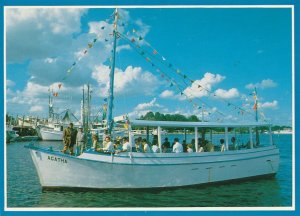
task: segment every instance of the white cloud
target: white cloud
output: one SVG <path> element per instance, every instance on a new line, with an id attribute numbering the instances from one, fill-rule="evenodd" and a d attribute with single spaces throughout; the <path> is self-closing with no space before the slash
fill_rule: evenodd
<path id="1" fill-rule="evenodd" d="M 15 82 L 11 80 L 7 79 L 6 82 L 6 87 L 10 87 L 15 86 Z"/>
<path id="2" fill-rule="evenodd" d="M 152 99 L 150 102 L 146 103 L 142 103 L 137 105 L 134 109 L 134 110 L 138 111 L 145 110 L 150 110 L 152 108 L 161 108 L 162 106 L 156 102 L 156 98 Z"/>
<path id="3" fill-rule="evenodd" d="M 239 97 L 239 91 L 235 88 L 230 88 L 232 89 L 227 90 L 229 91 L 221 89 L 217 89 L 215 92 L 216 97 L 219 98 L 226 99 L 230 99 Z"/>
<path id="4" fill-rule="evenodd" d="M 80 107 L 81 89 L 83 84 L 89 83 L 98 86 L 94 88 L 94 92 L 101 96 L 107 92 L 109 79 L 108 75 L 110 71 L 108 67 L 103 65 L 111 57 L 112 41 L 112 24 L 108 24 L 108 20 L 89 23 L 87 33 L 81 31 L 81 19 L 88 9 L 66 8 L 10 8 L 6 10 L 6 33 L 7 63 L 17 63 L 27 61 L 29 62 L 28 71 L 30 78 L 25 85 L 25 89 L 13 92 L 12 90 L 7 91 L 7 98 L 8 110 L 14 111 L 18 110 L 24 113 L 28 112 L 33 105 L 43 105 L 48 104 L 48 87 L 54 83 L 62 82 L 63 85 L 59 92 L 59 97 L 55 98 L 56 102 L 56 107 Z M 116 68 L 115 75 L 115 95 L 153 95 L 160 83 L 157 77 L 139 67 L 128 66 L 124 71 L 120 69 Z M 119 12 L 123 22 L 127 22 L 130 18 L 128 11 L 120 9 Z M 93 41 L 96 37 L 98 39 L 92 48 L 88 49 L 88 53 L 84 55 L 83 53 L 88 43 Z M 119 52 L 130 49 L 130 45 L 118 44 L 117 51 Z M 77 63 L 71 73 L 68 75 L 67 71 L 71 66 L 75 62 Z M 7 86 L 12 86 L 13 82 L 7 80 Z M 123 32 L 125 27 L 119 26 L 118 30 Z M 101 29 L 102 25 L 106 28 Z"/>
<path id="5" fill-rule="evenodd" d="M 266 80 L 262 80 L 261 82 L 253 84 L 254 83 L 247 84 L 245 87 L 245 88 L 250 89 L 254 89 L 255 87 L 257 88 L 264 89 L 269 88 L 273 88 L 277 86 L 277 83 L 270 79 L 264 79 Z"/>
<path id="6" fill-rule="evenodd" d="M 56 62 L 57 59 L 53 58 L 47 58 L 43 61 L 46 63 L 51 63 L 49 64 Z"/>
<path id="7" fill-rule="evenodd" d="M 29 111 L 30 112 L 39 112 L 43 111 L 43 107 L 39 105 L 34 105 L 36 106 L 32 106 Z"/>
<path id="8" fill-rule="evenodd" d="M 131 49 L 130 45 L 126 44 L 125 45 L 121 45 L 116 48 L 116 52 L 121 52 L 123 50 L 130 50 Z"/>
<path id="9" fill-rule="evenodd" d="M 187 88 L 183 91 L 189 98 L 201 97 L 208 96 L 208 94 L 207 90 L 210 91 L 211 91 L 213 85 L 215 85 L 219 83 L 225 79 L 225 76 L 221 76 L 220 74 L 213 74 L 209 72 L 207 72 L 201 80 L 197 80 L 193 82 L 191 86 Z"/>
<path id="10" fill-rule="evenodd" d="M 125 95 L 130 96 L 131 94 L 136 95 L 152 95 L 158 87 L 160 83 L 156 76 L 147 71 L 143 72 L 141 67 L 128 66 L 123 72 L 121 69 L 116 68 L 115 71 L 114 90 L 116 95 Z M 109 67 L 104 65 L 100 65 L 95 67 L 95 69 L 92 74 L 92 78 L 97 81 L 101 91 L 102 95 L 108 91 L 109 87 L 109 75 L 110 71 Z"/>
<path id="11" fill-rule="evenodd" d="M 168 111 L 168 109 L 156 102 L 156 98 L 154 98 L 149 102 L 139 104 L 134 108 L 132 112 L 128 113 L 129 118 L 132 119 L 136 119 L 147 114 L 149 112 L 153 112 L 157 110 L 158 111 L 162 113 L 167 113 Z"/>
<path id="12" fill-rule="evenodd" d="M 276 100 L 271 101 L 273 102 L 267 102 L 259 104 L 260 109 L 261 108 L 268 109 L 277 109 L 278 107 L 278 101 Z"/>
<path id="13" fill-rule="evenodd" d="M 80 32 L 80 18 L 86 11 L 86 9 L 70 8 L 8 8 L 6 11 L 6 30 L 7 62 L 20 62 L 34 58 L 45 58 L 45 57 L 58 55 L 70 46 L 72 42 L 72 34 Z"/>
<path id="14" fill-rule="evenodd" d="M 170 90 L 166 90 L 162 92 L 159 96 L 159 97 L 164 98 L 173 98 L 174 96 L 174 92 Z"/>

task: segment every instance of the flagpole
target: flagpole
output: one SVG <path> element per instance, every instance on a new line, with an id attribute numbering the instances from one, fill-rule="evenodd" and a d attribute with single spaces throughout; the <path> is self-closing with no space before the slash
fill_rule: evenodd
<path id="1" fill-rule="evenodd" d="M 110 81 L 109 98 L 107 114 L 107 124 L 108 132 L 110 135 L 112 130 L 113 124 L 112 111 L 113 107 L 113 103 L 114 95 L 113 96 L 114 90 L 113 92 L 114 86 L 114 79 L 115 61 L 116 48 L 117 36 L 117 29 L 118 15 L 118 11 L 119 10 L 115 9 L 114 17 L 115 15 L 114 24 L 113 37 L 114 35 L 113 47 L 112 62 L 110 74 Z"/>

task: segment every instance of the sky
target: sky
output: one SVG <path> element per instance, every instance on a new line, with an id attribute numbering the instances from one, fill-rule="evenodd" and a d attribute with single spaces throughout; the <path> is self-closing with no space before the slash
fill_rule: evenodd
<path id="1" fill-rule="evenodd" d="M 270 122 L 277 125 L 292 126 L 292 17 L 290 8 L 120 8 L 119 12 L 118 29 L 120 36 L 117 41 L 113 116 L 127 114 L 132 120 L 150 111 L 173 114 L 194 115 L 206 121 L 253 121 L 255 117 L 253 107 L 254 103 L 253 90 L 257 88 L 258 112 L 259 120 Z M 48 117 L 48 94 L 58 93 L 53 99 L 53 106 L 58 113 L 68 108 L 79 118 L 83 85 L 91 84 L 92 91 L 92 113 L 95 114 L 102 109 L 108 95 L 110 69 L 113 45 L 113 8 L 5 8 L 6 60 L 6 112 L 11 115 L 28 115 L 42 117 Z"/>

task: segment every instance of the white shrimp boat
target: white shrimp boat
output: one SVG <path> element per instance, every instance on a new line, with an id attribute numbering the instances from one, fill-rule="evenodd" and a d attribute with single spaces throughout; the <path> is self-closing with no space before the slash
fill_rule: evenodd
<path id="1" fill-rule="evenodd" d="M 48 126 L 44 125 L 40 125 L 36 127 L 36 132 L 37 130 L 38 135 L 42 140 L 49 141 L 62 141 L 63 137 L 63 129 L 61 124 L 54 124 L 53 127 Z"/>
<path id="2" fill-rule="evenodd" d="M 233 123 L 189 122 L 151 121 L 136 120 L 126 121 L 128 138 L 133 147 L 133 133 L 131 128 L 135 126 L 142 127 L 151 127 L 157 129 L 157 139 L 160 153 L 145 153 L 132 151 L 117 153 L 103 153 L 97 152 L 92 149 L 85 150 L 81 155 L 75 156 L 67 155 L 51 148 L 42 148 L 31 144 L 25 147 L 29 150 L 40 180 L 41 186 L 45 188 L 80 188 L 103 189 L 115 189 L 124 188 L 128 189 L 139 188 L 159 188 L 185 186 L 220 182 L 269 176 L 273 176 L 277 173 L 279 164 L 279 149 L 273 144 L 272 137 L 271 124 L 257 122 L 251 123 Z M 162 153 L 162 135 L 161 131 L 169 129 L 167 128 L 178 128 L 194 130 L 195 141 L 194 146 L 195 152 L 191 153 Z M 208 128 L 224 128 L 225 151 L 203 152 L 199 152 L 198 131 Z M 117 26 L 118 14 L 116 9 L 113 35 L 114 37 L 114 48 L 110 78 L 110 97 L 108 102 L 107 123 L 107 128 L 110 134 L 114 137 L 113 119 L 112 115 L 113 103 L 113 91 L 115 60 L 116 40 L 118 36 Z M 229 145 L 229 131 L 233 128 L 248 128 L 248 136 L 249 143 L 247 147 L 243 147 L 237 150 L 230 150 Z M 269 126 L 269 136 L 268 143 L 261 143 L 257 142 L 258 131 L 255 127 Z"/>

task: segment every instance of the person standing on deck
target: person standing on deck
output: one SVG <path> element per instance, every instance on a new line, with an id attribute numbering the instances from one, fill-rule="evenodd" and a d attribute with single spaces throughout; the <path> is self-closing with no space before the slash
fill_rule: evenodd
<path id="1" fill-rule="evenodd" d="M 74 129 L 72 125 L 71 132 L 71 141 L 69 149 L 70 149 L 70 155 L 74 155 L 74 146 L 76 145 L 77 131 L 75 128 Z"/>
<path id="2" fill-rule="evenodd" d="M 179 143 L 179 139 L 177 138 L 174 139 L 173 152 L 178 153 L 184 152 L 183 151 L 183 147 L 181 143 Z"/>
<path id="3" fill-rule="evenodd" d="M 92 134 L 92 141 L 93 147 L 92 147 L 95 151 L 98 147 L 98 138 L 97 134 L 93 133 L 95 134 Z"/>
<path id="4" fill-rule="evenodd" d="M 66 153 L 67 150 L 70 149 L 70 154 L 71 152 L 71 146 L 70 148 L 71 142 L 71 138 L 73 127 L 73 123 L 70 123 L 68 127 L 64 129 L 63 134 L 63 139 L 64 147 L 62 151 L 60 152 L 65 153 Z"/>
<path id="5" fill-rule="evenodd" d="M 79 129 L 78 133 L 77 131 L 76 142 L 76 154 L 79 155 L 83 152 L 84 144 L 84 138 L 85 134 L 84 134 L 82 126 L 80 126 Z"/>

